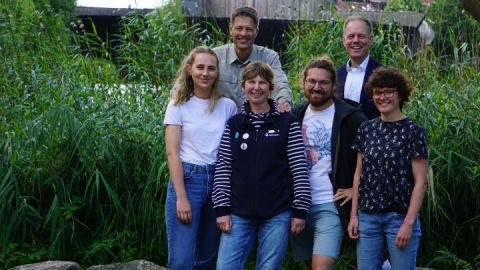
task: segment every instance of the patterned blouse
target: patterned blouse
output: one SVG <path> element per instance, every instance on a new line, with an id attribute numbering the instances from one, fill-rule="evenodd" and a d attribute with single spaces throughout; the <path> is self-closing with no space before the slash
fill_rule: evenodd
<path id="1" fill-rule="evenodd" d="M 362 123 L 358 130 L 357 135 L 352 146 L 352 148 L 362 153 L 362 172 L 360 178 L 358 190 L 359 198 L 359 210 L 372 213 L 392 212 L 406 213 L 409 205 L 410 199 L 414 184 L 411 161 L 412 157 L 422 157 L 427 158 L 427 149 L 425 132 L 423 128 L 408 118 L 392 122 L 384 122 L 379 117 Z"/>

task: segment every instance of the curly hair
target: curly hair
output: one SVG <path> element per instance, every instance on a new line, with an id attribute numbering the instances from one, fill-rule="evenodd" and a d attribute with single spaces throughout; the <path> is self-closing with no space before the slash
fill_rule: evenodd
<path id="1" fill-rule="evenodd" d="M 396 89 L 400 100 L 400 110 L 406 102 L 408 102 L 413 88 L 411 80 L 406 77 L 399 69 L 391 67 L 380 67 L 375 69 L 372 74 L 369 78 L 366 85 L 366 91 L 369 95 L 373 95 L 373 88 L 383 88 L 387 87 Z"/>
<path id="2" fill-rule="evenodd" d="M 183 61 L 181 68 L 177 72 L 177 74 L 173 88 L 172 95 L 173 100 L 175 105 L 182 104 L 186 102 L 193 96 L 193 92 L 194 88 L 192 76 L 188 72 L 188 67 L 193 64 L 197 55 L 203 53 L 209 54 L 214 56 L 216 60 L 217 70 L 219 66 L 219 61 L 217 56 L 214 51 L 210 48 L 205 46 L 199 46 L 195 47 Z M 208 109 L 211 113 L 213 111 L 220 96 L 219 92 L 217 88 L 217 84 L 219 76 L 219 73 L 212 86 L 212 91 L 210 96 L 210 100 L 209 104 Z"/>

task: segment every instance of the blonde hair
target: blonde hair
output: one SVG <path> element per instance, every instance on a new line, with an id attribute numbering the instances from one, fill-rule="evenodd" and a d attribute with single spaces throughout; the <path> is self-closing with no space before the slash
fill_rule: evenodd
<path id="1" fill-rule="evenodd" d="M 173 88 L 172 95 L 173 100 L 175 105 L 182 104 L 186 102 L 193 96 L 193 92 L 194 88 L 192 76 L 188 72 L 188 67 L 193 64 L 197 55 L 202 53 L 206 53 L 214 56 L 216 60 L 217 71 L 219 67 L 219 61 L 217 56 L 214 51 L 210 48 L 205 46 L 198 46 L 193 49 L 183 61 L 181 68 L 177 72 L 177 74 Z M 210 97 L 208 109 L 211 113 L 213 111 L 220 97 L 219 92 L 217 88 L 217 84 L 219 76 L 219 72 L 212 86 L 212 91 Z"/>

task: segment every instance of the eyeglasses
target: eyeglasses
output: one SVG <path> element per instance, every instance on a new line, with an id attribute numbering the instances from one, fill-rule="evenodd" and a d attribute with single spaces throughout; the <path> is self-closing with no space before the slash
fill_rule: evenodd
<path id="1" fill-rule="evenodd" d="M 305 82 L 306 85 L 310 87 L 314 87 L 317 83 L 321 86 L 324 87 L 328 86 L 333 82 L 329 80 L 318 80 L 310 79 L 306 79 Z"/>
<path id="2" fill-rule="evenodd" d="M 387 90 L 379 91 L 373 91 L 373 96 L 376 98 L 380 98 L 383 94 L 386 98 L 390 98 L 393 97 L 394 93 L 398 91 L 395 89 L 385 89 Z"/>

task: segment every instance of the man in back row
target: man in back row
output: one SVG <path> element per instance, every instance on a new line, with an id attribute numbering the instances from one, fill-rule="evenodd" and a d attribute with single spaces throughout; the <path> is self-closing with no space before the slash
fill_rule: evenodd
<path id="1" fill-rule="evenodd" d="M 384 65 L 369 56 L 369 49 L 372 43 L 372 25 L 370 21 L 364 17 L 360 16 L 350 16 L 345 19 L 343 30 L 342 42 L 349 56 L 348 62 L 337 70 L 337 78 L 338 82 L 335 93 L 336 97 L 343 99 L 352 105 L 356 106 L 360 105 L 362 111 L 368 119 L 372 119 L 381 115 L 373 102 L 373 98 L 364 91 L 364 86 L 374 69 Z"/>
<path id="2" fill-rule="evenodd" d="M 282 68 L 279 56 L 276 52 L 267 48 L 255 45 L 254 42 L 259 30 L 259 20 L 257 11 L 251 7 L 241 7 L 234 10 L 231 16 L 229 31 L 233 42 L 219 47 L 213 48 L 220 61 L 219 69 L 220 71 L 218 86 L 220 93 L 233 100 L 239 108 L 246 99 L 241 87 L 242 73 L 248 63 L 255 61 L 260 61 L 269 64 L 272 68 L 274 72 L 274 83 L 275 87 L 272 93 L 272 98 L 278 102 L 279 111 L 288 111 L 291 109 L 292 95 L 292 91 L 288 82 L 288 78 Z"/>

